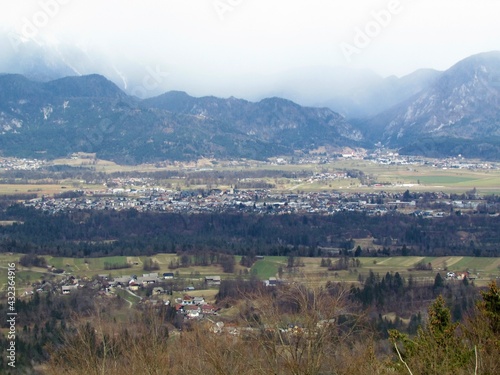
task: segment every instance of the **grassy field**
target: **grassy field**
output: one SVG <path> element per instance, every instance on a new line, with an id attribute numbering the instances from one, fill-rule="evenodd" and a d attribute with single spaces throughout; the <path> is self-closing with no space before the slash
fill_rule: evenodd
<path id="1" fill-rule="evenodd" d="M 488 194 L 500 191 L 500 171 L 494 170 L 468 170 L 446 169 L 438 169 L 429 167 L 407 168 L 396 166 L 384 169 L 376 165 L 372 167 L 366 166 L 363 172 L 377 176 L 377 182 L 394 184 L 390 188 L 397 189 L 399 185 L 415 184 L 410 189 L 414 191 L 429 191 L 440 190 L 448 192 L 463 192 L 471 189 L 475 187 L 479 192 Z M 398 189 L 405 188 L 404 185 Z"/>
<path id="2" fill-rule="evenodd" d="M 427 184 L 451 184 L 464 183 L 472 181 L 479 181 L 481 180 L 476 178 L 470 177 L 451 176 L 443 175 L 437 175 L 435 176 L 423 176 L 419 177 L 419 179 L 420 183 Z"/>
<path id="3" fill-rule="evenodd" d="M 16 273 L 15 277 L 16 289 L 18 295 L 23 293 L 32 283 L 40 280 L 42 276 L 52 277 L 54 276 L 48 274 L 45 269 L 38 268 L 34 267 L 30 269 L 19 267 L 18 262 L 21 255 L 19 254 L 12 254 L 0 253 L 0 290 L 5 290 L 7 286 L 8 278 L 8 266 L 11 262 L 16 264 Z"/>
<path id="4" fill-rule="evenodd" d="M 270 257 L 256 261 L 251 270 L 250 274 L 255 274 L 261 279 L 266 279 L 277 276 L 279 267 L 283 267 L 283 278 L 302 281 L 314 285 L 322 285 L 328 281 L 336 281 L 357 282 L 359 278 L 365 277 L 372 271 L 382 276 L 389 272 L 398 272 L 403 276 L 408 278 L 411 274 L 417 280 L 433 280 L 438 271 L 444 276 L 447 271 L 459 272 L 468 270 L 476 279 L 477 284 L 485 286 L 490 279 L 500 278 L 500 258 L 470 257 L 453 256 L 443 257 L 420 257 L 416 256 L 402 257 L 364 257 L 358 258 L 361 263 L 360 267 L 348 270 L 330 271 L 325 267 L 321 267 L 321 258 L 301 258 L 302 266 L 296 267 L 292 270 L 287 269 L 287 257 Z M 64 258 L 47 256 L 47 263 L 79 277 L 90 277 L 100 274 L 108 274 L 115 276 L 147 273 L 143 269 L 143 262 L 148 257 L 126 257 L 122 256 L 97 258 Z M 188 283 L 198 280 L 202 280 L 204 276 L 219 275 L 226 279 L 239 275 L 244 268 L 237 265 L 235 274 L 225 274 L 220 266 L 214 265 L 205 267 L 199 266 L 180 268 L 174 271 L 168 268 L 170 261 L 176 259 L 175 254 L 157 254 L 150 258 L 159 263 L 161 269 L 157 273 L 170 272 L 175 272 Z M 24 268 L 17 265 L 16 284 L 20 287 L 25 287 L 43 277 L 62 277 L 49 273 L 46 269 L 38 268 Z M 7 270 L 8 264 L 13 262 L 17 264 L 21 255 L 2 253 L 0 257 L 0 287 L 4 288 L 7 282 Z M 117 270 L 104 270 L 105 263 L 126 263 L 131 263 L 133 267 Z M 412 270 L 416 264 L 421 262 L 425 264 L 431 263 L 432 271 L 420 271 Z M 331 259 L 336 262 L 336 257 Z"/>
<path id="5" fill-rule="evenodd" d="M 286 257 L 266 257 L 263 259 L 255 262 L 251 270 L 253 274 L 257 275 L 261 279 L 267 279 L 270 277 L 276 277 L 279 267 L 286 265 Z"/>
<path id="6" fill-rule="evenodd" d="M 443 277 L 447 271 L 461 272 L 466 271 L 471 272 L 472 276 L 476 278 L 476 284 L 481 285 L 485 285 L 491 280 L 500 277 L 500 258 L 484 258 L 452 256 L 450 257 L 389 257 L 385 258 L 377 257 L 366 257 L 358 258 L 361 263 L 361 267 L 352 269 L 348 271 L 326 271 L 326 268 L 320 266 L 321 259 L 315 258 L 304 258 L 305 267 L 299 267 L 298 273 L 295 277 L 307 280 L 314 284 L 320 284 L 328 280 L 354 282 L 361 278 L 365 277 L 372 271 L 382 276 L 389 272 L 398 272 L 407 279 L 410 275 L 416 280 L 432 282 L 439 271 Z M 432 267 L 432 271 L 418 271 L 413 269 L 416 264 L 421 262 L 425 264 L 431 263 Z"/>
<path id="7" fill-rule="evenodd" d="M 432 282 L 439 271 L 444 277 L 447 270 L 457 272 L 468 271 L 477 278 L 475 282 L 479 285 L 486 285 L 490 280 L 500 277 L 500 258 L 483 258 L 454 256 L 450 257 L 422 257 L 412 256 L 410 257 L 364 257 L 358 258 L 361 263 L 361 267 L 338 271 L 328 271 L 326 267 L 321 267 L 321 258 L 301 258 L 302 267 L 297 267 L 291 272 L 286 267 L 287 257 L 267 257 L 263 260 L 256 262 L 252 270 L 256 270 L 257 275 L 263 279 L 277 275 L 279 265 L 284 267 L 284 278 L 303 281 L 312 285 L 321 285 L 329 281 L 357 282 L 360 277 L 364 278 L 372 271 L 383 276 L 388 272 L 399 272 L 402 276 L 407 278 L 411 275 L 416 280 Z M 420 262 L 426 264 L 431 263 L 432 271 L 419 271 L 412 269 Z M 333 257 L 332 261 L 337 260 Z"/>
<path id="8" fill-rule="evenodd" d="M 312 174 L 323 172 L 336 172 L 342 170 L 359 170 L 372 177 L 382 186 L 362 187 L 358 179 L 349 179 L 309 182 L 302 180 L 282 178 L 274 179 L 258 178 L 254 181 L 265 181 L 275 185 L 275 190 L 282 191 L 326 191 L 330 190 L 367 191 L 387 190 L 392 191 L 403 191 L 409 188 L 413 191 L 427 191 L 464 192 L 475 187 L 480 194 L 500 193 L 500 170 L 475 170 L 446 168 L 437 168 L 426 165 L 387 165 L 377 164 L 367 160 L 338 160 L 327 164 L 273 165 L 256 161 L 241 162 L 234 164 L 227 162 L 217 162 L 209 160 L 199 160 L 195 162 L 169 165 L 160 167 L 150 164 L 133 166 L 127 165 L 119 165 L 111 161 L 99 160 L 94 161 L 88 158 L 78 159 L 61 159 L 53 161 L 54 165 L 86 166 L 94 168 L 96 172 L 102 172 L 107 174 L 115 172 L 144 172 L 175 171 L 181 169 L 188 174 L 203 168 L 208 168 L 215 171 L 244 171 L 275 170 L 289 172 L 304 172 Z M 86 185 L 79 181 L 65 180 L 55 184 L 39 184 L 35 181 L 31 184 L 0 184 L 0 195 L 6 195 L 20 193 L 31 193 L 52 195 L 76 188 L 86 190 L 102 189 L 102 185 Z M 173 179 L 160 182 L 183 189 L 188 188 L 184 179 Z M 206 188 L 206 185 L 196 185 L 195 188 Z"/>

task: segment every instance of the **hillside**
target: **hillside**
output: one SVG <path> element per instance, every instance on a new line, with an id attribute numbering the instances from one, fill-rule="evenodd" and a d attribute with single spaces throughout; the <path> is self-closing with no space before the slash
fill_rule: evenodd
<path id="1" fill-rule="evenodd" d="M 500 151 L 500 52 L 491 52 L 472 56 L 459 62 L 445 72 L 429 87 L 405 101 L 365 122 L 363 126 L 371 139 L 380 141 L 389 147 L 401 147 L 403 152 L 438 156 L 461 154 L 468 157 L 498 158 Z"/>
<path id="2" fill-rule="evenodd" d="M 99 158 L 130 164 L 163 160 L 193 160 L 201 157 L 262 159 L 272 156 L 305 152 L 323 146 L 331 148 L 348 146 L 356 148 L 363 140 L 361 133 L 353 128 L 342 116 L 326 108 L 305 108 L 285 99 L 271 98 L 255 103 L 233 98 L 225 99 L 212 97 L 194 98 L 182 92 L 170 92 L 155 98 L 141 101 L 126 94 L 110 81 L 99 75 L 68 77 L 44 83 L 31 81 L 20 75 L 1 75 L 0 80 L 0 147 L 4 155 L 23 157 L 40 157 L 51 158 L 65 156 L 79 151 L 96 153 Z"/>

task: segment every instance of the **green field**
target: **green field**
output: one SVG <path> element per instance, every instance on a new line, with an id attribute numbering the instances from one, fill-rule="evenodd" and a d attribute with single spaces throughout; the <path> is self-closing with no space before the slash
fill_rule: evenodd
<path id="1" fill-rule="evenodd" d="M 264 259 L 256 261 L 252 267 L 251 271 L 261 279 L 267 279 L 271 277 L 275 277 L 278 272 L 278 268 L 286 262 L 286 257 L 265 257 Z"/>
<path id="2" fill-rule="evenodd" d="M 304 282 L 308 280 L 315 284 L 328 281 L 356 281 L 360 275 L 365 276 L 371 271 L 378 273 L 382 276 L 389 272 L 398 272 L 405 277 L 413 276 L 417 278 L 433 280 L 437 272 L 444 274 L 446 270 L 458 272 L 469 271 L 482 283 L 500 276 L 500 258 L 486 258 L 451 256 L 445 257 L 426 257 L 410 256 L 408 257 L 360 257 L 361 267 L 352 269 L 348 271 L 329 271 L 324 267 L 320 266 L 321 258 L 302 258 L 305 267 L 297 267 L 294 274 L 287 274 L 286 263 L 287 257 L 267 257 L 263 260 L 257 261 L 251 270 L 262 279 L 276 276 L 279 266 L 283 266 L 285 278 L 301 278 Z M 412 269 L 420 262 L 426 264 L 431 263 L 433 271 L 417 271 Z M 332 261 L 337 260 L 333 257 Z"/>
<path id="3" fill-rule="evenodd" d="M 98 269 L 105 269 L 105 264 L 119 264 L 119 265 L 123 264 L 127 264 L 127 257 L 125 256 L 112 256 L 114 257 L 96 258 L 91 258 L 87 260 L 87 265 L 89 270 Z"/>

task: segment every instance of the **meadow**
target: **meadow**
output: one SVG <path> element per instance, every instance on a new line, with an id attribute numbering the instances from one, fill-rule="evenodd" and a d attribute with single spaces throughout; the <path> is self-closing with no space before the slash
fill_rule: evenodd
<path id="1" fill-rule="evenodd" d="M 367 160 L 337 160 L 324 164 L 293 164 L 281 165 L 252 161 L 229 162 L 205 160 L 160 166 L 151 164 L 141 165 L 119 165 L 111 161 L 77 158 L 75 159 L 60 159 L 50 162 L 55 166 L 69 165 L 68 166 L 90 168 L 95 172 L 107 174 L 119 172 L 125 173 L 138 172 L 145 173 L 167 171 L 183 171 L 186 175 L 203 170 L 218 172 L 251 172 L 267 170 L 310 174 L 351 170 L 361 171 L 370 178 L 373 184 L 369 186 L 361 185 L 361 181 L 355 178 L 315 181 L 310 182 L 305 179 L 287 178 L 246 178 L 244 182 L 250 186 L 265 183 L 275 185 L 274 190 L 279 191 L 307 192 L 332 190 L 356 192 L 366 192 L 379 190 L 401 192 L 409 189 L 413 191 L 442 191 L 452 193 L 462 193 L 475 188 L 479 194 L 500 194 L 500 169 L 463 169 L 435 167 L 428 165 L 386 165 Z M 27 193 L 37 194 L 37 196 L 59 194 L 73 189 L 92 190 L 103 189 L 102 185 L 88 184 L 81 180 L 68 179 L 49 183 L 42 183 L 36 180 L 29 180 L 25 183 L 0 184 L 0 196 Z M 194 184 L 186 179 L 176 179 L 157 181 L 158 186 L 168 185 L 180 189 L 206 188 L 213 185 L 213 179 Z M 230 188 L 230 185 L 217 185 L 222 189 Z M 0 183 L 2 177 L 0 172 Z"/>
<path id="2" fill-rule="evenodd" d="M 438 272 L 444 277 L 447 271 L 460 272 L 469 271 L 474 278 L 477 285 L 486 285 L 488 281 L 500 277 L 500 258 L 448 256 L 444 257 L 421 257 L 415 256 L 401 257 L 359 257 L 360 266 L 348 270 L 330 271 L 325 267 L 321 267 L 321 258 L 299 258 L 302 265 L 291 269 L 287 268 L 287 257 L 271 256 L 256 261 L 250 270 L 237 264 L 234 274 L 225 274 L 220 266 L 216 265 L 208 266 L 195 266 L 173 270 L 168 268 L 171 261 L 177 258 L 175 254 L 158 254 L 151 257 L 128 257 L 76 258 L 46 257 L 47 263 L 57 268 L 64 269 L 66 275 L 70 274 L 79 277 L 90 277 L 101 274 L 116 276 L 149 273 L 143 270 L 143 261 L 149 258 L 159 263 L 161 269 L 153 272 L 175 272 L 176 277 L 187 284 L 194 282 L 201 282 L 205 276 L 219 275 L 223 278 L 248 277 L 254 275 L 263 280 L 272 277 L 278 277 L 280 267 L 282 279 L 300 281 L 313 286 L 324 285 L 327 281 L 356 283 L 368 276 L 371 271 L 382 276 L 389 272 L 398 272 L 407 279 L 411 276 L 415 281 L 432 282 Z M 21 254 L 11 254 L 1 253 L 0 258 L 0 288 L 4 289 L 7 282 L 7 265 L 13 262 L 17 264 L 16 285 L 20 288 L 27 287 L 32 283 L 38 281 L 42 278 L 59 277 L 63 276 L 50 273 L 47 269 L 37 268 L 24 268 L 17 263 Z M 132 267 L 118 270 L 105 270 L 105 263 L 121 264 L 129 262 Z M 432 270 L 421 271 L 413 269 L 418 263 L 431 264 Z M 242 258 L 236 257 L 236 263 Z M 332 258 L 333 262 L 338 258 Z"/>

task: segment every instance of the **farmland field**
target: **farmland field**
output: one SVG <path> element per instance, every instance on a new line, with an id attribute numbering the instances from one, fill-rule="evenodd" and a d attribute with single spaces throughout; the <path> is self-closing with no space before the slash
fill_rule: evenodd
<path id="1" fill-rule="evenodd" d="M 265 259 L 259 260 L 254 264 L 251 271 L 261 279 L 267 279 L 270 277 L 276 277 L 280 264 L 286 262 L 286 258 L 282 257 L 266 257 Z"/>
<path id="2" fill-rule="evenodd" d="M 316 163 L 279 165 L 254 161 L 237 162 L 234 164 L 230 162 L 203 160 L 178 165 L 156 166 L 152 164 L 135 166 L 121 165 L 105 160 L 92 161 L 86 157 L 82 159 L 61 159 L 50 162 L 57 166 L 65 165 L 91 168 L 97 172 L 108 174 L 116 172 L 130 173 L 137 172 L 182 171 L 187 176 L 198 171 L 202 167 L 210 171 L 228 172 L 239 171 L 237 172 L 276 171 L 304 173 L 312 175 L 317 173 L 353 170 L 361 171 L 372 178 L 373 186 L 362 185 L 358 178 L 307 181 L 307 179 L 285 178 L 257 178 L 248 180 L 249 186 L 254 182 L 273 184 L 276 191 L 325 191 L 329 190 L 374 191 L 379 190 L 404 191 L 410 187 L 412 191 L 433 191 L 437 189 L 447 192 L 464 192 L 475 187 L 480 194 L 500 193 L 500 169 L 474 169 L 440 168 L 429 165 L 391 165 L 376 163 L 369 160 L 357 160 L 339 159 L 320 165 Z M 0 184 L 0 195 L 8 195 L 26 193 L 53 195 L 75 189 L 88 190 L 102 190 L 102 185 L 87 184 L 79 180 L 67 179 L 48 184 L 33 180 L 26 184 L 18 183 Z M 189 186 L 186 178 L 156 180 L 158 186 L 170 185 L 181 189 L 192 188 L 207 188 L 208 182 L 203 180 L 195 185 L 191 182 Z M 219 188 L 231 188 L 228 186 L 219 184 Z"/>
<path id="3" fill-rule="evenodd" d="M 453 184 L 474 181 L 479 181 L 479 179 L 471 177 L 450 176 L 448 175 L 438 175 L 434 176 L 423 176 L 419 177 L 420 183 L 429 184 Z"/>
<path id="4" fill-rule="evenodd" d="M 291 269 L 287 268 L 287 257 L 269 256 L 254 263 L 250 273 L 256 275 L 261 279 L 278 276 L 279 267 L 283 267 L 283 279 L 298 280 L 315 285 L 323 285 L 328 281 L 336 281 L 355 282 L 365 277 L 372 271 L 382 276 L 389 272 L 398 272 L 404 277 L 412 276 L 416 280 L 426 280 L 431 283 L 438 272 L 443 275 L 448 271 L 460 272 L 469 271 L 478 285 L 486 285 L 490 279 L 500 278 L 500 258 L 450 256 L 442 257 L 420 257 L 416 256 L 400 257 L 359 257 L 360 266 L 348 270 L 330 271 L 325 267 L 321 267 L 321 258 L 299 258 L 301 265 Z M 80 277 L 90 277 L 100 274 L 109 274 L 114 276 L 146 273 L 143 269 L 143 262 L 147 257 L 130 257 L 120 256 L 96 258 L 71 258 L 53 257 L 47 256 L 47 263 L 57 268 L 64 269 L 66 274 L 70 274 Z M 13 262 L 17 264 L 17 281 L 19 286 L 26 286 L 45 275 L 50 278 L 56 276 L 41 268 L 26 268 L 19 266 L 18 262 L 21 254 L 12 254 L 2 253 L 0 257 L 0 275 L 1 279 L 0 288 L 6 285 L 7 265 Z M 195 266 L 175 269 L 177 276 L 187 280 L 202 280 L 204 276 L 213 275 L 219 275 L 225 278 L 235 278 L 244 267 L 237 265 L 235 274 L 223 273 L 222 268 L 216 264 L 209 266 Z M 149 259 L 155 260 L 159 263 L 160 269 L 153 272 L 175 272 L 168 268 L 170 261 L 176 259 L 176 254 L 157 254 Z M 121 263 L 130 262 L 132 267 L 118 270 L 104 270 L 105 263 Z M 418 271 L 413 268 L 419 263 L 431 264 L 432 270 Z M 339 258 L 330 258 L 334 262 Z"/>

